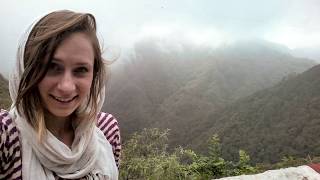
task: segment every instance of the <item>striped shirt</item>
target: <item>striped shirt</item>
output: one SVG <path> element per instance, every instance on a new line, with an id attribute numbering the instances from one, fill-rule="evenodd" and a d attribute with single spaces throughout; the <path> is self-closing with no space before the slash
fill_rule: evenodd
<path id="1" fill-rule="evenodd" d="M 16 125 L 13 121 L 9 116 L 8 112 L 2 109 L 0 112 L 0 180 L 5 179 L 11 179 L 22 180 L 22 165 L 21 146 L 19 136 L 19 132 Z M 119 161 L 121 149 L 120 137 L 120 133 L 117 120 L 115 119 L 113 115 L 107 113 L 101 112 L 98 115 L 97 126 L 104 134 L 109 143 L 111 144 L 116 164 L 119 168 Z"/>

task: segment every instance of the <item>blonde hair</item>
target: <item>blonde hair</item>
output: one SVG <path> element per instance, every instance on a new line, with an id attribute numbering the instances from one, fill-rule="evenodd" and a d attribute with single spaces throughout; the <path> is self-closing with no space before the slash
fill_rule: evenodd
<path id="1" fill-rule="evenodd" d="M 98 112 L 98 106 L 97 104 L 99 95 L 105 84 L 106 80 L 106 71 L 103 58 L 102 59 L 100 45 L 96 33 L 96 22 L 94 16 L 88 13 L 78 13 L 67 10 L 63 10 L 61 11 L 56 11 L 48 14 L 39 20 L 32 29 L 29 35 L 25 46 L 23 58 L 24 64 L 24 71 L 21 77 L 15 105 L 17 108 L 19 114 L 23 114 L 26 118 L 27 122 L 34 128 L 37 133 L 40 140 L 46 135 L 46 127 L 44 114 L 45 110 L 42 106 L 40 95 L 37 87 L 39 82 L 43 79 L 46 74 L 55 51 L 61 42 L 73 33 L 78 32 L 83 32 L 90 37 L 94 51 L 94 60 L 93 79 L 87 103 L 81 109 L 81 111 L 77 111 L 72 114 L 72 118 L 87 119 L 95 120 Z"/>

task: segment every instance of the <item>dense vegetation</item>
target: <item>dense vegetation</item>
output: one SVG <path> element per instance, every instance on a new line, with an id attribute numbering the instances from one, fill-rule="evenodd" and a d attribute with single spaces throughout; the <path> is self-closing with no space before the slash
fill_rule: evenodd
<path id="1" fill-rule="evenodd" d="M 228 161 L 224 160 L 221 156 L 221 148 L 218 137 L 214 135 L 207 142 L 207 146 L 208 155 L 206 156 L 198 154 L 191 150 L 182 148 L 182 147 L 177 148 L 171 153 L 167 152 L 168 130 L 162 131 L 158 129 L 145 129 L 138 133 L 136 132 L 123 146 L 123 151 L 121 160 L 120 179 L 165 179 L 169 180 L 182 179 L 208 179 L 245 174 L 250 174 L 258 172 L 257 168 L 254 167 L 249 164 L 250 158 L 244 150 L 239 150 L 238 162 Z"/>
<path id="2" fill-rule="evenodd" d="M 11 104 L 11 100 L 9 95 L 8 82 L 0 73 L 0 108 L 4 109 L 8 109 L 9 108 Z"/>
<path id="3" fill-rule="evenodd" d="M 242 150 L 238 150 L 238 156 L 235 161 L 228 161 L 222 158 L 221 154 L 223 151 L 217 135 L 212 135 L 206 143 L 206 147 L 207 155 L 198 154 L 189 149 L 184 149 L 181 147 L 175 148 L 174 152 L 169 152 L 167 149 L 169 135 L 168 130 L 161 131 L 158 129 L 144 129 L 140 132 L 134 133 L 127 142 L 123 144 L 123 148 L 121 160 L 120 175 L 120 179 L 128 180 L 135 179 L 147 179 L 151 180 L 166 179 L 170 180 L 201 179 L 209 179 L 246 174 L 260 173 L 270 169 L 278 169 L 287 167 L 291 167 L 313 163 L 320 162 L 320 158 L 313 158 L 309 157 L 305 158 L 296 158 L 289 156 L 283 157 L 280 162 L 273 164 L 262 163 L 255 165 L 253 165 L 248 154 Z"/>

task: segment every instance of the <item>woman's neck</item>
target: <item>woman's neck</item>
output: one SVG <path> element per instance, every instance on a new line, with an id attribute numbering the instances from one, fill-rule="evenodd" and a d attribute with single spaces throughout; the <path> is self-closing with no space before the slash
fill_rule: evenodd
<path id="1" fill-rule="evenodd" d="M 74 130 L 72 124 L 72 119 L 69 115 L 69 117 L 56 117 L 49 113 L 46 113 L 45 117 L 45 121 L 47 129 L 58 139 L 69 147 L 71 147 L 74 137 Z"/>

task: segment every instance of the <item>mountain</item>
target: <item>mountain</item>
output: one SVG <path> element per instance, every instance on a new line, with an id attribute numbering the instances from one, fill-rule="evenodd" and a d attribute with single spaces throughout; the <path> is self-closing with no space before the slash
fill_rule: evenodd
<path id="1" fill-rule="evenodd" d="M 222 109 L 240 98 L 248 96 L 259 90 L 273 86 L 287 76 L 302 72 L 316 64 L 310 60 L 291 56 L 286 49 L 278 45 L 263 41 L 254 41 L 242 42 L 216 49 L 179 42 L 174 43 L 164 40 L 147 39 L 137 43 L 132 54 L 126 59 L 126 63 L 117 69 L 112 69 L 112 76 L 107 89 L 107 97 L 104 110 L 113 114 L 118 118 L 124 139 L 130 134 L 145 127 L 156 127 L 164 129 L 169 128 L 171 134 L 170 143 L 173 147 L 177 145 L 187 145 L 195 135 L 188 133 L 211 113 Z"/>
<path id="2" fill-rule="evenodd" d="M 195 127 L 191 133 L 196 135 L 190 142 L 190 146 L 196 149 L 201 150 L 206 144 L 198 139 L 205 139 L 209 137 L 213 134 L 218 134 L 221 140 L 223 156 L 231 159 L 236 157 L 239 149 L 243 149 L 248 152 L 252 160 L 256 162 L 275 162 L 286 156 L 302 157 L 320 155 L 320 145 L 318 142 L 320 135 L 320 82 L 320 65 L 318 65 L 296 76 L 286 78 L 273 87 L 259 91 L 250 96 L 240 99 L 218 112 L 211 113 Z"/>
<path id="3" fill-rule="evenodd" d="M 11 103 L 10 94 L 9 96 L 8 82 L 0 73 L 0 108 L 4 109 L 8 109 L 10 107 Z"/>

